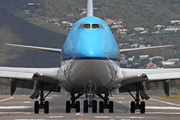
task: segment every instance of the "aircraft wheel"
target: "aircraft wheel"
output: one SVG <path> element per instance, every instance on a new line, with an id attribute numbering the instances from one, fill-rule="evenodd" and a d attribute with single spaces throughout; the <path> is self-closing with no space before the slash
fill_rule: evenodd
<path id="1" fill-rule="evenodd" d="M 35 101 L 34 106 L 34 112 L 35 114 L 39 114 L 39 102 L 37 101 Z"/>
<path id="2" fill-rule="evenodd" d="M 49 101 L 45 101 L 44 106 L 44 113 L 47 114 L 49 113 Z"/>
<path id="3" fill-rule="evenodd" d="M 131 101 L 131 108 L 130 109 L 131 113 L 135 113 L 135 102 L 133 101 Z"/>
<path id="4" fill-rule="evenodd" d="M 97 101 L 95 100 L 93 100 L 93 106 L 92 111 L 93 113 L 97 113 Z"/>
<path id="5" fill-rule="evenodd" d="M 84 113 L 88 113 L 88 100 L 84 100 Z"/>
<path id="6" fill-rule="evenodd" d="M 104 113 L 104 105 L 103 101 L 100 101 L 99 104 L 99 113 Z"/>
<path id="7" fill-rule="evenodd" d="M 70 101 L 66 101 L 66 113 L 70 113 Z"/>
<path id="8" fill-rule="evenodd" d="M 80 112 L 80 101 L 76 101 L 76 111 L 77 113 Z"/>
<path id="9" fill-rule="evenodd" d="M 140 113 L 145 113 L 145 102 L 143 100 L 140 105 Z"/>
<path id="10" fill-rule="evenodd" d="M 114 105 L 113 107 L 113 101 L 110 101 L 109 104 L 109 113 L 113 113 L 113 109 Z"/>

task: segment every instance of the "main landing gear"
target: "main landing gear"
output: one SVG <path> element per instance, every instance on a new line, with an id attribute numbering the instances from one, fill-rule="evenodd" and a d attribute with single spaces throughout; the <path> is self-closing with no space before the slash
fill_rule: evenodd
<path id="1" fill-rule="evenodd" d="M 132 97 L 133 97 L 135 101 L 131 101 L 130 108 L 131 106 L 130 111 L 131 113 L 135 113 L 135 110 L 138 109 L 140 110 L 140 113 L 145 113 L 145 102 L 143 101 L 140 102 L 140 100 L 139 96 L 141 95 L 142 99 L 147 99 L 145 100 L 149 99 L 149 96 L 145 93 L 143 92 L 140 86 L 140 83 L 137 83 L 136 86 L 136 97 L 135 97 L 129 92 Z"/>
<path id="2" fill-rule="evenodd" d="M 44 113 L 47 114 L 49 113 L 49 101 L 45 101 L 45 98 L 51 93 L 49 92 L 44 98 L 44 94 L 43 87 L 44 86 L 42 82 L 40 84 L 40 104 L 39 101 L 35 101 L 34 106 L 34 112 L 35 114 L 39 114 L 39 109 L 44 109 Z"/>
<path id="3" fill-rule="evenodd" d="M 76 101 L 77 99 L 83 95 L 83 93 L 79 93 L 75 98 L 75 93 L 72 93 L 71 96 L 71 103 L 70 101 L 66 101 L 66 113 L 70 113 L 71 109 L 76 109 L 76 112 L 80 112 L 80 101 Z"/>
<path id="4" fill-rule="evenodd" d="M 113 102 L 111 101 L 109 101 L 109 95 L 107 92 L 103 97 L 101 93 L 95 93 L 96 87 L 95 85 L 90 84 L 85 86 L 85 93 L 86 100 L 84 100 L 84 105 L 83 107 L 84 113 L 88 113 L 88 109 L 91 108 L 92 108 L 92 113 L 97 113 L 97 101 L 95 100 L 94 99 L 95 94 L 100 97 L 104 101 L 100 101 L 99 104 L 99 111 L 100 113 L 104 113 L 104 109 L 109 109 L 109 113 L 113 113 Z M 70 113 L 71 109 L 76 109 L 76 112 L 80 112 L 80 102 L 75 100 L 77 99 L 83 95 L 84 93 L 79 93 L 75 98 L 75 93 L 71 93 L 70 96 L 71 94 L 71 103 L 70 101 L 66 101 L 66 113 Z"/>
<path id="5" fill-rule="evenodd" d="M 92 108 L 92 113 L 97 113 L 97 102 L 98 101 L 94 100 L 93 101 L 94 95 L 93 93 L 90 93 L 86 94 L 86 101 L 85 99 L 84 101 L 84 108 L 83 106 L 84 113 L 88 113 L 89 108 Z M 75 101 L 85 93 L 79 93 L 75 98 L 75 94 L 73 92 L 71 95 L 71 101 L 66 101 L 66 113 L 70 113 L 71 109 L 75 109 L 77 111 L 75 112 L 80 112 L 80 101 Z M 113 103 L 114 105 L 113 101 L 109 101 L 109 97 L 108 99 L 109 94 L 105 94 L 105 96 L 103 96 L 100 94 L 95 94 L 98 95 L 101 99 L 102 97 L 103 101 L 100 101 L 99 104 L 99 113 L 104 113 L 104 109 L 109 109 L 109 113 L 113 113 Z M 88 97 L 89 99 L 88 101 L 87 99 Z"/>
<path id="6" fill-rule="evenodd" d="M 97 94 L 100 98 L 102 98 L 104 101 L 101 101 L 99 102 L 99 113 L 104 113 L 104 109 L 109 109 L 109 113 L 113 113 L 113 106 L 114 106 L 114 104 L 113 101 L 109 101 L 109 98 L 108 98 L 109 94 L 106 93 L 104 97 L 101 94 Z M 109 101 L 109 102 L 108 102 Z"/>

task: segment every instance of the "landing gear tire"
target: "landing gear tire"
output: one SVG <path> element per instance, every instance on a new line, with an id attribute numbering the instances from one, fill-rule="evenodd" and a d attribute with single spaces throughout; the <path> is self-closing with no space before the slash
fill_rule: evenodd
<path id="1" fill-rule="evenodd" d="M 140 113 L 145 113 L 145 102 L 143 100 L 140 105 Z"/>
<path id="2" fill-rule="evenodd" d="M 80 101 L 76 101 L 76 111 L 77 113 L 80 112 Z"/>
<path id="3" fill-rule="evenodd" d="M 45 101 L 44 106 L 44 113 L 47 114 L 49 113 L 49 101 Z"/>
<path id="4" fill-rule="evenodd" d="M 88 100 L 84 100 L 84 113 L 88 113 Z"/>
<path id="5" fill-rule="evenodd" d="M 133 101 L 131 101 L 131 108 L 130 109 L 131 113 L 135 113 L 135 102 Z"/>
<path id="6" fill-rule="evenodd" d="M 39 114 L 39 102 L 37 101 L 35 101 L 34 106 L 34 112 L 35 114 Z"/>
<path id="7" fill-rule="evenodd" d="M 109 104 L 109 113 L 113 113 L 113 101 L 110 101 Z"/>
<path id="8" fill-rule="evenodd" d="M 104 113 L 104 105 L 103 101 L 100 101 L 99 104 L 99 113 Z"/>
<path id="9" fill-rule="evenodd" d="M 92 111 L 93 113 L 97 113 L 97 101 L 95 100 L 91 101 L 93 102 L 93 106 Z"/>
<path id="10" fill-rule="evenodd" d="M 70 113 L 70 101 L 66 101 L 66 113 Z"/>

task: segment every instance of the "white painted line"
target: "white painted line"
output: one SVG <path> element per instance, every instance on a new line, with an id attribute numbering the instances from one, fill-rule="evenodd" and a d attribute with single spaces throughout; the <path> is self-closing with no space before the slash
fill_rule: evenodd
<path id="1" fill-rule="evenodd" d="M 63 118 L 65 116 L 49 116 L 49 118 L 56 119 Z"/>
<path id="2" fill-rule="evenodd" d="M 109 99 L 114 99 L 114 97 L 109 97 Z"/>
<path id="3" fill-rule="evenodd" d="M 46 99 L 52 99 L 52 97 L 46 97 Z"/>
<path id="4" fill-rule="evenodd" d="M 122 101 L 118 101 L 117 103 L 124 103 Z"/>
<path id="5" fill-rule="evenodd" d="M 22 103 L 31 103 L 31 101 L 25 101 Z"/>
<path id="6" fill-rule="evenodd" d="M 76 113 L 76 116 L 82 116 L 84 115 L 80 113 Z"/>
<path id="7" fill-rule="evenodd" d="M 95 118 L 100 119 L 106 119 L 111 117 L 109 116 L 95 116 Z"/>
<path id="8" fill-rule="evenodd" d="M 32 108 L 34 106 L 0 106 L 0 109 L 23 109 Z"/>
<path id="9" fill-rule="evenodd" d="M 154 109 L 167 110 L 180 110 L 180 107 L 163 107 L 151 106 L 147 106 L 144 108 L 149 109 Z"/>
<path id="10" fill-rule="evenodd" d="M 59 96 L 57 94 L 53 94 L 50 96 Z"/>
<path id="11" fill-rule="evenodd" d="M 125 119 L 144 119 L 144 117 L 139 117 L 131 116 L 127 117 L 129 116 L 95 116 L 95 118 L 100 119 L 109 119 L 107 118 L 114 119 L 112 118 L 118 119 L 122 119 L 120 120 Z"/>
<path id="12" fill-rule="evenodd" d="M 128 118 L 133 119 L 143 119 L 145 117 L 141 117 L 129 116 L 130 117 L 126 116 L 128 117 L 124 116 L 115 116 L 114 118 L 118 119 L 122 118 L 123 119 L 130 119 Z"/>
<path id="13" fill-rule="evenodd" d="M 162 112 L 147 112 L 144 114 L 168 114 L 173 115 L 173 114 L 177 115 L 178 114 L 179 116 L 180 113 L 174 113 Z"/>
<path id="14" fill-rule="evenodd" d="M 125 97 L 118 97 L 118 99 L 125 99 Z"/>
<path id="15" fill-rule="evenodd" d="M 168 102 L 155 99 L 151 98 L 150 99 L 150 100 L 159 102 L 164 103 L 169 105 L 180 106 L 179 104 L 176 104 Z"/>
<path id="16" fill-rule="evenodd" d="M 16 120 L 47 120 L 45 119 L 13 119 Z"/>
<path id="17" fill-rule="evenodd" d="M 31 112 L 0 112 L 0 114 L 34 114 Z"/>
<path id="18" fill-rule="evenodd" d="M 0 102 L 8 101 L 9 100 L 14 99 L 14 97 L 9 97 L 11 98 L 5 98 L 7 99 L 0 100 Z"/>

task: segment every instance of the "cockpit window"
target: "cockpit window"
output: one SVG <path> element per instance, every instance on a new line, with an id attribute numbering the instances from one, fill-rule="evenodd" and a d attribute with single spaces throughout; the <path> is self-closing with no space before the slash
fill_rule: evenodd
<path id="1" fill-rule="evenodd" d="M 83 24 L 82 28 L 89 29 L 90 29 L 90 24 Z"/>
<path id="2" fill-rule="evenodd" d="M 95 29 L 100 28 L 99 24 L 92 24 L 92 29 Z"/>
<path id="3" fill-rule="evenodd" d="M 101 24 L 81 24 L 79 28 L 80 30 L 80 28 L 85 29 L 104 29 Z"/>

